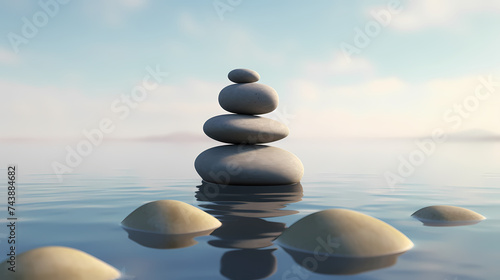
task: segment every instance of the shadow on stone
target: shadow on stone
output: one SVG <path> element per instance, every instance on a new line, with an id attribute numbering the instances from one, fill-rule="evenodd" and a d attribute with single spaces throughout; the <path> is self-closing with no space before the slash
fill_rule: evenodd
<path id="1" fill-rule="evenodd" d="M 414 218 L 419 220 L 424 226 L 439 227 L 447 227 L 462 226 L 473 225 L 478 223 L 482 221 L 443 221 L 427 220 L 418 218 Z"/>

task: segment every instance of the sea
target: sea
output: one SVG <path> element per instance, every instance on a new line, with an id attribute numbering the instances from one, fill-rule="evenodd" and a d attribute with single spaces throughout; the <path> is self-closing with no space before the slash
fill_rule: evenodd
<path id="1" fill-rule="evenodd" d="M 0 143 L 0 248 L 0 259 L 6 259 L 10 245 L 6 242 L 11 235 L 8 218 L 16 217 L 16 254 L 44 246 L 67 246 L 86 252 L 121 270 L 124 279 L 150 280 L 163 279 L 352 279 L 414 279 L 445 280 L 500 279 L 500 141 L 464 140 L 435 143 L 412 139 L 285 139 L 270 145 L 288 150 L 300 158 L 305 168 L 305 174 L 300 184 L 284 188 L 264 187 L 247 188 L 243 194 L 236 191 L 239 186 L 230 186 L 207 197 L 202 181 L 194 169 L 194 160 L 199 153 L 218 144 L 214 141 L 130 141 L 106 140 L 86 152 L 79 160 L 68 156 L 79 142 L 49 141 L 8 141 Z M 388 223 L 410 238 L 415 246 L 397 258 L 395 262 L 377 267 L 355 267 L 348 271 L 321 268 L 320 260 L 305 262 L 296 261 L 292 255 L 275 242 L 275 238 L 296 221 L 312 213 L 330 208 L 342 208 L 358 211 Z M 131 234 L 121 226 L 121 221 L 132 211 L 145 203 L 160 199 L 179 200 L 199 208 L 220 219 L 224 225 L 209 235 L 195 237 L 178 247 Z M 486 220 L 473 225 L 441 227 L 427 226 L 410 216 L 417 210 L 430 205 L 452 205 L 468 208 L 485 216 Z M 15 214 L 8 214 L 8 166 L 16 167 Z"/>

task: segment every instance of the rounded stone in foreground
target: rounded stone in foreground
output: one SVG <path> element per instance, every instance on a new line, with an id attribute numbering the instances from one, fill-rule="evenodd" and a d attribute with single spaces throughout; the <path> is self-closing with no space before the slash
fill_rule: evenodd
<path id="1" fill-rule="evenodd" d="M 193 206 L 183 202 L 174 200 L 158 200 L 142 205 L 127 216 L 122 222 L 123 226 L 134 230 L 138 230 L 153 233 L 165 234 L 169 235 L 176 234 L 187 234 L 212 230 L 221 226 L 220 221 L 203 211 Z"/>
<path id="2" fill-rule="evenodd" d="M 285 185 L 298 183 L 303 176 L 304 170 L 302 163 L 295 155 L 285 150 L 274 147 L 262 145 L 226 145 L 208 149 L 201 153 L 195 160 L 195 168 L 198 173 L 205 181 L 218 184 L 229 185 Z"/>
<path id="3" fill-rule="evenodd" d="M 397 254 L 407 251 L 413 247 L 413 243 L 406 236 L 396 229 L 383 221 L 355 211 L 344 209 L 328 209 L 311 214 L 301 219 L 285 230 L 277 240 L 278 244 L 286 249 L 328 256 L 353 257 L 362 258 L 383 256 Z"/>
<path id="4" fill-rule="evenodd" d="M 0 279 L 5 280 L 66 280 L 70 279 L 75 280 L 110 280 L 119 278 L 121 275 L 118 270 L 106 263 L 82 251 L 66 247 L 50 246 L 52 247 L 43 247 L 31 250 L 18 255 L 16 261 L 16 271 L 12 272 L 7 269 L 11 265 L 5 260 L 0 266 Z"/>
<path id="5" fill-rule="evenodd" d="M 421 221 L 426 225 L 433 226 L 450 226 L 469 225 L 478 223 L 486 218 L 480 214 L 468 209 L 460 207 L 444 205 L 437 205 L 433 206 L 429 206 L 421 209 L 412 214 L 413 217 Z"/>
<path id="6" fill-rule="evenodd" d="M 267 143 L 279 140 L 285 138 L 289 133 L 288 127 L 282 123 L 278 121 L 263 117 L 249 115 L 233 114 L 226 114 L 213 117 L 205 122 L 203 129 L 206 135 L 215 140 L 226 143 L 241 144 L 252 144 Z"/>
<path id="7" fill-rule="evenodd" d="M 219 104 L 226 111 L 239 114 L 247 114 L 252 115 L 269 113 L 273 111 L 277 108 L 279 100 L 278 94 L 272 87 L 258 83 L 247 83 L 245 84 L 236 84 L 230 85 L 221 90 L 218 97 Z"/>
<path id="8" fill-rule="evenodd" d="M 228 73 L 228 76 L 229 80 L 235 83 L 250 83 L 257 82 L 260 78 L 260 76 L 256 71 L 248 69 L 234 69 Z"/>

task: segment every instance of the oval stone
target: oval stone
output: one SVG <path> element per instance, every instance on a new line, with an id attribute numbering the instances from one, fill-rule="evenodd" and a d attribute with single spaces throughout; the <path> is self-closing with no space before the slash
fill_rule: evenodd
<path id="1" fill-rule="evenodd" d="M 159 200 L 144 204 L 132 212 L 122 221 L 122 225 L 127 228 L 146 232 L 170 235 L 175 234 L 187 234 L 212 230 L 221 226 L 220 221 L 202 210 L 183 202 L 174 200 Z"/>
<path id="2" fill-rule="evenodd" d="M 221 90 L 218 97 L 219 104 L 226 111 L 239 114 L 247 114 L 252 115 L 269 113 L 273 111 L 277 108 L 279 100 L 278 94 L 272 87 L 258 83 L 247 83 L 245 84 L 236 84 L 230 85 Z"/>
<path id="3" fill-rule="evenodd" d="M 293 154 L 285 150 L 274 147 L 262 145 L 226 145 L 208 149 L 201 153 L 195 160 L 195 168 L 198 173 L 205 181 L 218 184 L 231 185 L 285 185 L 298 183 L 302 177 L 304 170 L 301 161 Z"/>
<path id="4" fill-rule="evenodd" d="M 260 78 L 260 76 L 256 71 L 248 69 L 234 69 L 228 73 L 228 76 L 229 80 L 235 83 L 250 83 L 257 82 Z"/>
<path id="5" fill-rule="evenodd" d="M 285 138 L 289 133 L 288 127 L 282 123 L 278 121 L 263 117 L 249 115 L 235 114 L 218 115 L 210 119 L 205 122 L 203 129 L 206 135 L 215 140 L 226 143 L 241 144 L 250 144 L 267 143 L 279 140 Z"/>
<path id="6" fill-rule="evenodd" d="M 426 225 L 435 226 L 450 226 L 469 225 L 477 223 L 487 218 L 480 214 L 468 209 L 460 207 L 445 205 L 436 205 L 434 206 L 429 206 L 421 209 L 412 214 L 413 217 L 421 221 Z"/>
<path id="7" fill-rule="evenodd" d="M 0 279 L 5 280 L 66 280 L 70 279 L 91 280 L 110 280 L 117 279 L 122 275 L 118 270 L 106 263 L 84 252 L 71 248 L 54 246 L 33 249 L 18 255 L 16 261 L 16 271 L 12 272 L 7 269 L 11 265 L 6 261 L 0 264 Z"/>
<path id="8" fill-rule="evenodd" d="M 355 257 L 372 257 L 396 254 L 399 254 L 413 248 L 413 243 L 406 236 L 390 225 L 380 220 L 364 214 L 355 211 L 344 209 L 328 209 L 311 214 L 301 219 L 285 230 L 277 240 L 279 245 L 287 249 L 294 250 L 328 256 Z"/>

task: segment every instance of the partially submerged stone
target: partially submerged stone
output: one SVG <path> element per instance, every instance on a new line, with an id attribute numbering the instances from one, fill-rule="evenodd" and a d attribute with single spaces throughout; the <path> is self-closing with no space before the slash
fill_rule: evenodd
<path id="1" fill-rule="evenodd" d="M 257 186 L 266 185 L 286 185 L 298 183 L 302 177 L 304 172 L 304 168 L 301 161 L 293 154 L 285 150 L 276 147 L 261 145 L 226 145 L 208 149 L 201 153 L 195 160 L 195 169 L 204 181 L 218 184 L 231 185 L 253 185 Z"/>
<path id="2" fill-rule="evenodd" d="M 10 265 L 6 260 L 0 265 L 0 279 L 5 280 L 106 280 L 118 279 L 121 275 L 118 270 L 104 262 L 84 252 L 71 248 L 54 246 L 52 247 L 42 247 L 25 252 L 18 255 L 16 261 L 16 271 L 12 272 L 7 269 Z"/>
<path id="3" fill-rule="evenodd" d="M 383 221 L 355 211 L 344 209 L 328 209 L 311 214 L 301 219 L 288 228 L 283 233 L 277 240 L 278 244 L 286 249 L 326 256 L 366 258 L 399 254 L 405 252 L 413 247 L 413 243 L 406 236 L 396 229 Z"/>
<path id="4" fill-rule="evenodd" d="M 413 217 L 419 220 L 425 224 L 423 225 L 436 226 L 449 226 L 470 225 L 478 223 L 486 218 L 480 214 L 471 210 L 464 208 L 455 206 L 443 205 L 436 205 L 432 206 L 429 206 L 421 209 L 412 214 Z"/>
<path id="5" fill-rule="evenodd" d="M 158 200 L 142 205 L 127 216 L 122 222 L 123 226 L 130 229 L 143 231 L 147 232 L 171 235 L 176 234 L 187 234 L 212 230 L 221 226 L 220 221 L 203 211 L 193 206 L 183 202 L 174 200 Z"/>

